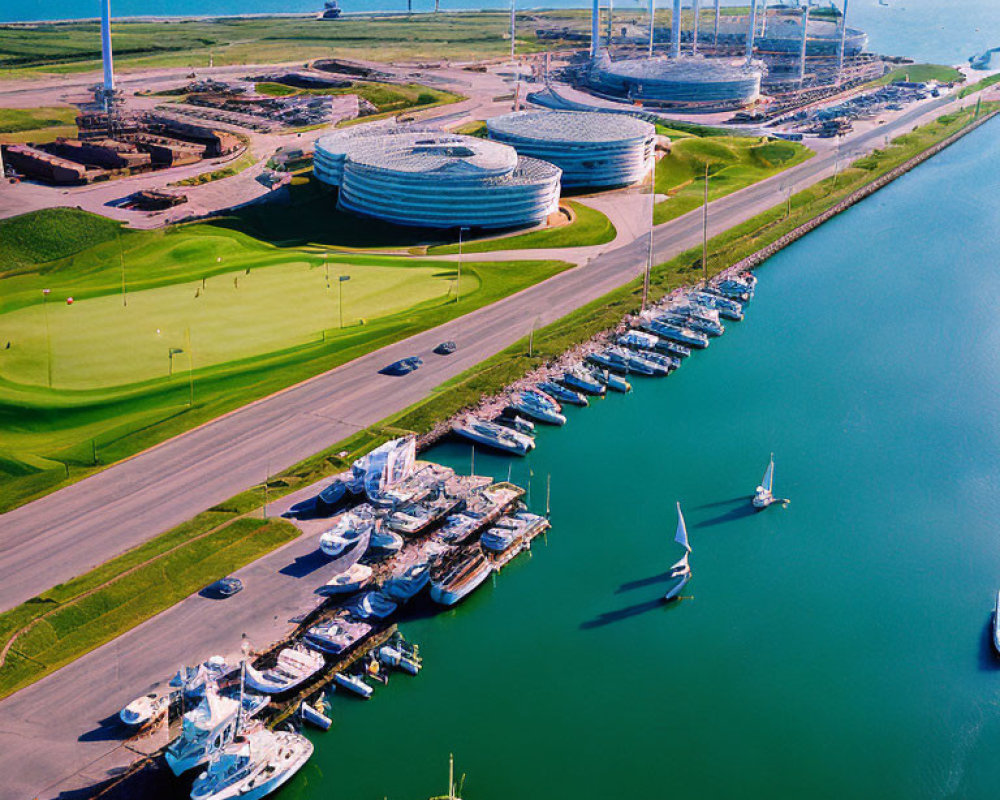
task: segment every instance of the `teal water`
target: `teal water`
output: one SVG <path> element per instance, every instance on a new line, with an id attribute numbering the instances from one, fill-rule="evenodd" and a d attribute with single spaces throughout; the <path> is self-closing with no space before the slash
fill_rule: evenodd
<path id="1" fill-rule="evenodd" d="M 368 702 L 335 695 L 332 732 L 314 735 L 316 756 L 283 792 L 283 798 L 425 798 L 444 789 L 449 751 L 466 777 L 465 800 L 637 797 L 650 798 L 878 797 L 889 798 L 994 797 L 1000 776 L 1000 663 L 989 650 L 989 619 L 1000 580 L 1000 343 L 997 194 L 1000 189 L 1000 123 L 994 122 L 768 261 L 759 271 L 760 284 L 748 318 L 666 380 L 638 380 L 636 391 L 572 411 L 565 429 L 544 429 L 530 458 L 513 462 L 513 479 L 531 483 L 532 507 L 544 508 L 545 475 L 552 474 L 552 533 L 457 609 L 403 623 L 403 631 L 421 646 L 426 667 L 419 677 L 396 676 Z M 693 546 L 690 597 L 668 607 L 660 603 L 663 570 L 679 555 L 673 541 L 675 499 L 684 505 Z M 753 514 L 747 499 L 774 449 L 777 493 L 792 498 L 790 506 Z M 428 457 L 467 471 L 469 448 L 446 443 Z M 510 460 L 477 452 L 476 470 L 505 478 Z"/>
<path id="2" fill-rule="evenodd" d="M 872 51 L 895 55 L 905 55 L 924 61 L 948 64 L 965 63 L 969 56 L 1000 45 L 1000 21 L 995 0 L 886 0 L 887 6 L 876 0 L 851 0 L 849 13 L 851 25 L 868 31 Z M 173 0 L 168 7 L 158 0 L 112 0 L 114 16 L 171 15 L 223 15 L 319 11 L 323 0 L 213 0 Z M 91 18 L 100 15 L 100 0 L 65 0 L 57 4 L 47 0 L 22 0 L 0 4 L 0 21 Z M 405 11 L 407 0 L 341 0 L 340 6 L 349 12 L 386 11 Z M 440 0 L 441 9 L 507 9 L 511 0 Z M 587 0 L 517 0 L 517 8 L 572 8 L 589 7 Z M 620 13 L 642 13 L 648 6 L 647 0 L 627 0 L 613 3 Z M 412 0 L 414 10 L 432 10 L 434 0 Z M 723 0 L 723 5 L 746 5 L 748 0 Z M 657 8 L 667 8 L 669 0 L 657 0 Z M 685 7 L 690 7 L 690 0 L 684 0 Z"/>

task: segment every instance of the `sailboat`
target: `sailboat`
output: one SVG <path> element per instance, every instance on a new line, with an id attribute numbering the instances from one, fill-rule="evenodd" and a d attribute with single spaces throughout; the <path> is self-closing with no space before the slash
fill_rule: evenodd
<path id="1" fill-rule="evenodd" d="M 678 501 L 677 505 L 678 523 L 675 535 L 675 541 L 683 547 L 685 551 L 681 559 L 670 567 L 670 578 L 675 581 L 663 597 L 667 601 L 677 598 L 680 592 L 690 579 L 692 574 L 689 562 L 689 555 L 691 551 L 685 521 Z"/>
<path id="2" fill-rule="evenodd" d="M 450 754 L 449 759 L 449 783 L 447 795 L 441 795 L 431 798 L 431 800 L 462 800 L 456 793 L 456 787 L 454 779 L 454 773 L 453 754 Z"/>
<path id="3" fill-rule="evenodd" d="M 772 453 L 767 467 L 760 485 L 757 486 L 752 500 L 753 507 L 758 510 L 766 508 L 777 501 L 773 494 L 774 457 Z"/>

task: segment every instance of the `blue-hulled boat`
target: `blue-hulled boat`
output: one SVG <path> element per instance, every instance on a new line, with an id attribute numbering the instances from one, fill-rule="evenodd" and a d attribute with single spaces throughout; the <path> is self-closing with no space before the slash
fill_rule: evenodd
<path id="1" fill-rule="evenodd" d="M 561 403 L 566 403 L 579 406 L 588 406 L 589 402 L 585 396 L 579 393 L 552 381 L 544 381 L 537 384 L 541 389 Z"/>

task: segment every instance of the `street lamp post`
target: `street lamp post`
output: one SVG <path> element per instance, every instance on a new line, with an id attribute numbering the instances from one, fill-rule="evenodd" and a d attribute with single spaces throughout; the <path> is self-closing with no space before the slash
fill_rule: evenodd
<path id="1" fill-rule="evenodd" d="M 463 232 L 469 229 L 466 227 L 459 227 L 458 252 L 458 262 L 456 288 L 456 304 L 460 299 L 460 283 L 461 279 L 462 257 Z"/>
<path id="2" fill-rule="evenodd" d="M 341 330 L 343 327 L 343 306 L 342 291 L 343 283 L 349 280 L 351 276 L 345 275 L 341 275 L 338 279 L 338 299 L 339 321 L 339 326 Z"/>
<path id="3" fill-rule="evenodd" d="M 46 288 L 42 290 L 43 298 L 43 312 L 46 335 L 46 349 L 47 379 L 48 387 L 52 389 L 52 359 L 50 329 L 47 308 L 47 299 L 52 290 Z"/>

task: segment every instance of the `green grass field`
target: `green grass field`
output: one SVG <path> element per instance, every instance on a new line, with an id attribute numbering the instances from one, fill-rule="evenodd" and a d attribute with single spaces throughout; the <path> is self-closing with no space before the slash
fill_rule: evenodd
<path id="1" fill-rule="evenodd" d="M 965 81 L 965 75 L 953 67 L 933 64 L 909 64 L 895 68 L 874 83 L 880 85 L 885 85 L 897 81 L 907 81 L 918 82 L 937 81 L 943 83 L 960 83 Z"/>
<path id="2" fill-rule="evenodd" d="M 497 239 L 473 240 L 463 243 L 463 252 L 468 254 L 521 249 L 536 249 L 570 247 L 603 244 L 612 241 L 616 235 L 615 227 L 607 217 L 600 212 L 574 201 L 566 201 L 572 209 L 576 218 L 571 223 L 557 227 L 508 236 Z M 430 247 L 427 251 L 429 255 L 458 253 L 457 244 Z"/>
<path id="3" fill-rule="evenodd" d="M 363 231 L 369 244 L 377 244 L 379 228 L 336 213 L 327 194 L 318 194 L 299 206 L 270 206 L 227 219 L 148 232 L 120 231 L 116 223 L 65 208 L 0 222 L 0 253 L 7 268 L 0 276 L 0 509 L 8 508 L 258 398 L 548 278 L 570 265 L 553 261 L 464 263 L 460 302 L 455 302 L 456 264 L 421 258 L 327 251 L 340 230 Z M 244 233 L 256 220 L 268 233 L 290 237 L 292 241 L 279 243 Z M 351 276 L 343 285 L 344 328 L 340 328 L 339 275 Z M 393 234 L 413 241 L 414 233 L 394 229 Z M 125 266 L 127 294 L 122 299 L 122 262 Z M 48 388 L 49 350 L 53 388 Z M 42 289 L 52 290 L 44 304 Z"/>
<path id="4" fill-rule="evenodd" d="M 72 137 L 77 134 L 76 119 L 77 109 L 66 106 L 23 108 L 0 108 L 0 143 L 46 142 L 51 141 L 59 136 Z"/>
<path id="5" fill-rule="evenodd" d="M 704 178 L 707 166 L 709 176 L 709 200 L 714 200 L 763 180 L 804 161 L 812 156 L 812 151 L 800 144 L 778 140 L 761 140 L 743 137 L 708 135 L 704 136 L 686 135 L 681 131 L 674 131 L 670 134 L 673 141 L 670 154 L 660 160 L 656 168 L 656 192 L 669 198 L 657 204 L 655 211 L 655 222 L 659 224 L 678 217 L 702 205 L 704 194 Z"/>
<path id="6" fill-rule="evenodd" d="M 277 82 L 265 82 L 256 84 L 257 91 L 263 94 L 283 97 L 299 95 L 336 95 L 355 94 L 373 104 L 378 113 L 395 113 L 407 110 L 413 110 L 457 101 L 465 99 L 455 94 L 415 83 L 401 84 L 390 84 L 374 81 L 355 81 L 350 86 L 339 88 L 299 89 Z"/>

